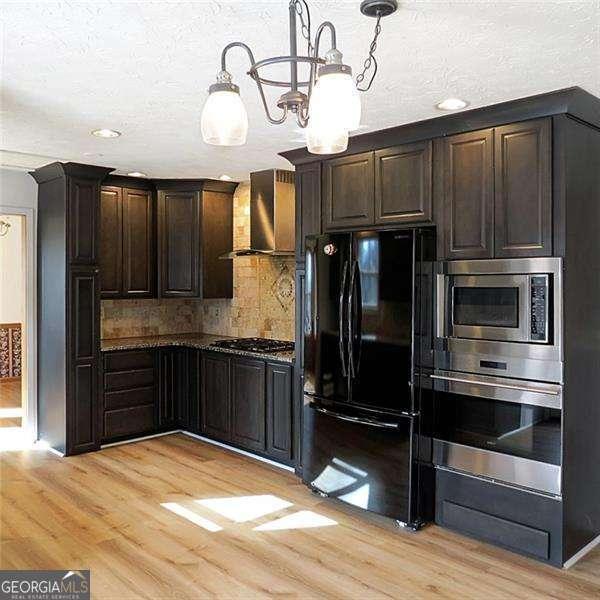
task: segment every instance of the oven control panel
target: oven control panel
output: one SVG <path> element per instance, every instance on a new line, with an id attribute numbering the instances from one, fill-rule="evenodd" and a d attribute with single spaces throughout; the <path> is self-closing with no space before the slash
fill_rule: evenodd
<path id="1" fill-rule="evenodd" d="M 533 275 L 530 277 L 531 301 L 530 308 L 531 312 L 530 317 L 530 332 L 532 341 L 541 342 L 548 342 L 548 315 L 549 275 Z"/>

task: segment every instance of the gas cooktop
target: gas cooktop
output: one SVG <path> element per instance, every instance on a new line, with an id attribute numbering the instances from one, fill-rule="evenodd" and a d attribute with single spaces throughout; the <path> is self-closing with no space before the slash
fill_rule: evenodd
<path id="1" fill-rule="evenodd" d="M 287 351 L 294 351 L 294 342 L 285 341 L 260 338 L 235 338 L 237 339 L 217 340 L 210 345 L 217 347 L 245 351 L 250 352 L 265 353 Z"/>

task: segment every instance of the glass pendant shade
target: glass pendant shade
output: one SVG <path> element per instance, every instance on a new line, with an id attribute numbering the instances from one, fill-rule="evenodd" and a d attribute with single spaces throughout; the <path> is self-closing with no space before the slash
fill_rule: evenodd
<path id="1" fill-rule="evenodd" d="M 311 119 L 332 123 L 349 131 L 359 128 L 361 116 L 361 104 L 359 94 L 352 78 L 351 74 L 343 72 L 333 72 L 319 76 L 312 92 L 310 100 L 309 113 Z"/>
<path id="2" fill-rule="evenodd" d="M 307 148 L 310 153 L 317 154 L 333 154 L 345 151 L 348 145 L 348 131 L 342 128 L 333 126 L 329 126 L 325 123 L 315 123 L 311 117 L 306 132 Z"/>
<path id="3" fill-rule="evenodd" d="M 223 146 L 238 146 L 246 143 L 248 127 L 248 119 L 246 110 L 239 93 L 232 90 L 220 90 L 210 92 L 203 109 L 201 119 L 201 130 L 204 141 L 209 144 Z"/>

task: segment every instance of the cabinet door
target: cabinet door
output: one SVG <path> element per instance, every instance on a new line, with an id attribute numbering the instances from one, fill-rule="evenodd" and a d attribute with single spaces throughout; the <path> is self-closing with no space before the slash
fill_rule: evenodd
<path id="1" fill-rule="evenodd" d="M 69 295 L 70 299 L 69 330 L 70 345 L 68 367 L 70 383 L 66 407 L 67 417 L 67 455 L 98 449 L 99 430 L 98 415 L 99 357 L 99 293 L 98 268 L 73 268 L 70 275 Z"/>
<path id="2" fill-rule="evenodd" d="M 370 152 L 333 159 L 323 163 L 323 222 L 325 230 L 349 228 L 374 224 L 374 155 Z"/>
<path id="3" fill-rule="evenodd" d="M 159 380 L 158 411 L 157 420 L 159 430 L 168 430 L 176 427 L 177 421 L 178 391 L 179 393 L 178 383 L 177 354 L 173 349 L 168 348 L 164 349 L 160 349 L 158 353 L 159 367 Z"/>
<path id="4" fill-rule="evenodd" d="M 273 458 L 286 462 L 290 462 L 292 457 L 292 366 L 274 363 L 267 363 L 267 451 Z"/>
<path id="5" fill-rule="evenodd" d="M 67 186 L 68 208 L 69 250 L 69 256 L 71 264 L 92 265 L 97 264 L 98 247 L 97 230 L 99 215 L 99 185 L 97 180 L 75 177 L 69 177 Z"/>
<path id="6" fill-rule="evenodd" d="M 552 255 L 552 205 L 551 182 L 551 124 L 549 119 L 523 122 L 496 128 L 494 133 L 495 139 L 495 257 L 531 257 Z"/>
<path id="7" fill-rule="evenodd" d="M 493 256 L 493 131 L 490 129 L 447 137 L 442 140 L 443 180 L 443 222 L 442 231 L 444 256 L 449 259 L 488 258 Z"/>
<path id="8" fill-rule="evenodd" d="M 296 299 L 295 308 L 296 312 L 295 335 L 295 357 L 293 391 L 293 455 L 296 465 L 297 471 L 301 473 L 301 449 L 303 388 L 304 342 L 304 330 L 306 320 L 305 303 L 305 272 L 300 270 L 296 270 L 296 281 L 295 285 L 296 293 Z"/>
<path id="9" fill-rule="evenodd" d="M 231 365 L 231 385 L 232 419 L 231 438 L 233 442 L 248 449 L 261 451 L 265 451 L 265 364 L 262 360 L 240 359 L 233 359 Z"/>
<path id="10" fill-rule="evenodd" d="M 101 187 L 100 202 L 100 250 L 99 254 L 101 297 L 106 298 L 120 297 L 122 293 L 122 192 L 121 188 L 109 186 Z"/>
<path id="11" fill-rule="evenodd" d="M 230 376 L 230 360 L 225 354 L 207 353 L 202 353 L 201 383 L 201 416 L 202 432 L 210 436 L 227 442 L 231 436 L 231 415 Z"/>
<path id="12" fill-rule="evenodd" d="M 296 235 L 296 260 L 300 262 L 304 261 L 305 250 L 304 245 L 304 240 L 307 235 L 321 234 L 321 162 L 297 166 L 295 174 L 296 201 L 295 213 L 296 225 L 295 229 Z"/>
<path id="13" fill-rule="evenodd" d="M 432 218 L 432 141 L 425 141 L 389 148 L 375 152 L 375 224 L 388 224 L 422 222 L 431 222 Z"/>
<path id="14" fill-rule="evenodd" d="M 195 191 L 187 192 L 160 191 L 158 198 L 158 234 L 159 246 L 158 250 L 160 295 L 164 297 L 199 297 L 200 293 L 200 192 Z"/>
<path id="15" fill-rule="evenodd" d="M 213 298 L 233 298 L 233 260 L 219 260 L 220 255 L 230 252 L 233 247 L 233 196 L 228 193 L 204 191 L 202 197 L 202 261 L 201 265 L 202 273 L 202 297 L 206 299 Z"/>
<path id="16" fill-rule="evenodd" d="M 188 356 L 187 360 L 188 376 L 188 395 L 189 399 L 188 418 L 188 430 L 194 433 L 201 433 L 201 360 L 202 354 L 200 350 L 190 349 L 187 352 Z"/>
<path id="17" fill-rule="evenodd" d="M 148 190 L 140 190 L 123 188 L 122 192 L 123 234 L 122 272 L 123 280 L 123 297 L 152 297 L 155 293 L 155 285 L 156 269 L 154 243 L 154 205 L 152 192 Z"/>

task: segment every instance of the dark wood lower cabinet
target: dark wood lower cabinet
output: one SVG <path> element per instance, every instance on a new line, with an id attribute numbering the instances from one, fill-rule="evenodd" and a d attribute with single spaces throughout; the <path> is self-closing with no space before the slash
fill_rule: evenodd
<path id="1" fill-rule="evenodd" d="M 292 458 L 292 366 L 276 363 L 268 363 L 266 370 L 267 381 L 266 390 L 266 419 L 267 425 L 266 450 L 269 455 L 283 462 L 290 462 Z"/>
<path id="2" fill-rule="evenodd" d="M 151 434 L 156 430 L 156 417 L 157 395 L 156 391 L 157 374 L 155 352 L 151 350 L 134 350 L 105 353 L 103 361 L 104 366 L 103 381 L 103 405 L 101 415 L 101 440 L 105 442 Z"/>
<path id="3" fill-rule="evenodd" d="M 211 437 L 215 437 L 224 441 L 229 441 L 231 437 L 231 406 L 230 383 L 230 359 L 226 354 L 210 353 L 203 353 L 202 358 L 201 381 L 201 428 L 203 433 Z"/>
<path id="4" fill-rule="evenodd" d="M 105 443 L 177 429 L 206 436 L 290 464 L 294 455 L 292 393 L 292 365 L 183 347 L 105 352 L 103 358 L 103 400 L 99 412 L 101 442 Z M 78 393 L 85 397 L 94 391 L 89 380 L 95 373 L 84 365 L 76 374 L 78 378 Z M 91 434 L 94 421 L 85 411 L 80 411 L 79 440 L 83 444 Z"/>
<path id="5" fill-rule="evenodd" d="M 263 360 L 233 359 L 231 363 L 231 440 L 235 443 L 248 449 L 260 451 L 265 451 L 265 364 Z"/>

